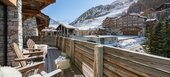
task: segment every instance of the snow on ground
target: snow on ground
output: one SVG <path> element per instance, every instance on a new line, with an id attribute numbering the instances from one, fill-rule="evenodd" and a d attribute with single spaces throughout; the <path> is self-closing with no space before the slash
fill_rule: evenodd
<path id="1" fill-rule="evenodd" d="M 131 47 L 137 45 L 143 44 L 145 39 L 144 37 L 136 37 L 138 38 L 131 39 L 123 40 L 119 42 L 119 46 L 122 48 L 126 48 Z"/>
<path id="2" fill-rule="evenodd" d="M 109 35 L 86 35 L 83 37 L 93 37 L 102 38 L 115 37 L 117 36 Z"/>
<path id="3" fill-rule="evenodd" d="M 123 40 L 132 38 L 139 37 L 137 36 L 131 36 L 119 35 L 111 35 L 118 38 L 118 40 Z"/>
<path id="4" fill-rule="evenodd" d="M 118 35 L 104 35 L 100 36 L 99 34 L 99 37 L 106 37 L 104 38 L 111 37 L 117 37 L 118 41 L 119 42 L 116 42 L 105 44 L 106 45 L 118 47 L 125 49 L 126 49 L 138 52 L 145 53 L 143 48 L 142 45 L 144 43 L 145 37 L 141 36 L 132 36 Z M 75 36 L 72 38 L 82 40 L 86 41 L 87 39 L 84 37 L 98 37 L 95 35 L 90 35 L 86 36 L 82 37 L 84 36 L 79 37 L 81 36 L 77 37 L 79 36 Z"/>
<path id="5" fill-rule="evenodd" d="M 138 52 L 140 52 L 144 53 L 144 50 L 142 46 L 140 46 L 144 43 L 145 37 L 134 37 L 136 38 L 131 38 L 126 40 L 122 40 L 118 42 L 118 46 L 121 48 L 123 48 L 131 50 Z"/>
<path id="6" fill-rule="evenodd" d="M 145 37 L 141 36 L 129 36 L 119 35 L 121 36 L 115 35 L 106 35 L 108 36 L 117 37 L 118 38 L 118 42 L 116 43 L 111 44 L 107 44 L 107 45 L 119 47 L 121 48 L 130 50 L 138 52 L 145 53 L 143 48 L 142 45 L 144 43 Z"/>

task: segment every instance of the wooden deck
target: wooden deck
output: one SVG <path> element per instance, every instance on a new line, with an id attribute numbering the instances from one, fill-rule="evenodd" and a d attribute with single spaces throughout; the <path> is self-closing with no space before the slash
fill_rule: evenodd
<path id="1" fill-rule="evenodd" d="M 64 71 L 64 76 L 59 75 L 61 76 L 58 77 L 84 77 L 84 75 L 79 71 L 81 70 L 77 70 L 79 69 L 74 65 L 72 65 L 71 68 L 68 69 Z"/>
<path id="2" fill-rule="evenodd" d="M 61 54 L 61 50 L 58 50 L 58 48 L 53 47 L 49 47 L 51 48 L 48 48 L 48 52 L 45 62 L 46 62 L 45 65 L 46 70 L 45 68 L 46 72 L 48 72 L 49 73 L 55 70 L 56 68 L 54 67 L 56 67 L 54 63 L 54 60 L 58 58 Z M 71 68 L 64 70 L 63 71 L 63 76 L 61 73 L 57 76 L 60 77 L 85 77 L 83 75 L 77 67 L 73 64 L 72 63 Z"/>

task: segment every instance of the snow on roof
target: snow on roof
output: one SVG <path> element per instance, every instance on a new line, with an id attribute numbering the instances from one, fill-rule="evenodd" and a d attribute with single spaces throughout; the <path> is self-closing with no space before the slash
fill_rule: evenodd
<path id="1" fill-rule="evenodd" d="M 115 36 L 109 35 L 88 35 L 83 37 L 87 37 L 100 38 L 110 38 Z"/>
<path id="2" fill-rule="evenodd" d="M 60 22 L 60 26 L 61 25 L 67 28 L 71 29 L 75 29 L 77 28 L 73 26 L 62 22 Z"/>
<path id="3" fill-rule="evenodd" d="M 144 18 L 148 18 L 145 16 L 141 16 L 140 14 L 136 13 L 130 13 L 129 15 L 140 16 L 138 17 Z"/>
<path id="4" fill-rule="evenodd" d="M 151 21 L 157 21 L 159 20 L 152 18 L 154 19 L 147 19 L 146 22 Z"/>
<path id="5" fill-rule="evenodd" d="M 60 24 L 49 24 L 50 29 L 51 27 L 56 29 L 59 25 Z"/>
<path id="6" fill-rule="evenodd" d="M 108 17 L 113 19 L 111 20 L 116 20 L 122 18 L 124 16 L 128 15 L 137 16 L 145 19 L 146 18 L 148 17 L 144 16 L 143 16 L 137 13 L 130 13 L 128 14 L 116 17 Z"/>

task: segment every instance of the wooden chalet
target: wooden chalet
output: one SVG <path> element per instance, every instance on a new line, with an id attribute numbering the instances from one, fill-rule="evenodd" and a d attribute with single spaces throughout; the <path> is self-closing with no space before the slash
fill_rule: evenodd
<path id="1" fill-rule="evenodd" d="M 140 14 L 133 13 L 129 13 L 131 14 L 127 14 L 123 16 L 115 18 L 110 18 L 108 17 L 104 20 L 102 26 L 103 24 L 103 28 L 108 29 L 105 31 L 110 31 L 109 33 L 113 34 L 122 35 L 144 35 L 145 33 L 145 25 L 146 17 L 142 16 L 138 15 Z"/>
<path id="2" fill-rule="evenodd" d="M 74 34 L 74 31 L 76 28 L 70 25 L 62 23 L 60 23 L 56 29 L 57 30 L 57 34 L 60 36 L 69 37 L 69 36 Z"/>
<path id="3" fill-rule="evenodd" d="M 163 4 L 154 10 L 159 11 L 160 11 L 168 9 L 170 9 L 170 3 L 165 3 Z"/>
<path id="4" fill-rule="evenodd" d="M 149 18 L 151 18 L 153 13 L 156 11 L 154 10 L 156 9 L 150 8 L 145 10 L 139 15 L 145 16 Z"/>
<path id="5" fill-rule="evenodd" d="M 28 19 L 32 17 L 36 17 L 37 21 L 38 22 L 44 22 L 42 23 L 38 23 L 39 27 L 39 31 L 40 30 L 42 26 L 48 26 L 48 17 L 47 17 L 41 13 L 41 10 L 47 6 L 55 2 L 55 0 L 0 0 L 0 39 L 0 65 L 10 65 L 14 66 L 16 64 L 13 61 L 15 54 L 14 55 L 13 50 L 10 45 L 14 42 L 18 44 L 20 49 L 22 50 L 23 48 L 23 34 L 24 32 L 23 28 L 24 28 L 23 24 L 26 19 Z M 43 24 L 45 25 L 42 25 Z"/>
<path id="6" fill-rule="evenodd" d="M 170 3 L 165 3 L 163 4 L 154 10 L 156 10 L 156 12 L 154 13 L 154 17 L 160 21 L 164 21 L 166 19 L 170 20 Z"/>

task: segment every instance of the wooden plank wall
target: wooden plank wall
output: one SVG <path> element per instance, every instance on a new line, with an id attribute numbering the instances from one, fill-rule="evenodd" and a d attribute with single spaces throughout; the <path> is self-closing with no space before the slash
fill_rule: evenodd
<path id="1" fill-rule="evenodd" d="M 75 65 L 78 66 L 78 67 L 86 77 L 93 77 L 94 73 L 94 69 L 93 71 L 94 65 L 94 47 L 96 44 L 84 42 L 83 41 L 79 41 L 75 40 L 75 48 L 74 55 L 75 59 L 74 57 L 75 63 Z"/>
<path id="2" fill-rule="evenodd" d="M 31 36 L 30 38 L 37 44 L 46 44 L 50 46 L 56 46 L 57 43 L 56 40 L 57 42 L 56 37 L 52 36 L 44 37 L 42 38 L 38 36 Z M 26 38 L 26 40 L 27 42 L 28 38 Z"/>
<path id="3" fill-rule="evenodd" d="M 66 38 L 65 41 L 65 52 L 68 54 L 70 54 L 69 50 L 70 52 L 70 39 Z"/>
<path id="4" fill-rule="evenodd" d="M 79 69 L 86 77 L 170 77 L 170 59 L 152 55 L 141 53 L 130 51 L 113 47 L 105 46 L 98 46 L 98 45 L 94 43 L 86 42 L 78 40 L 70 39 L 68 38 L 56 37 L 56 44 L 58 48 L 60 48 L 66 52 L 71 59 L 71 60 Z M 103 75 L 95 75 L 100 72 L 103 71 Z M 103 59 L 99 58 L 101 56 L 102 58 L 103 56 Z M 101 62 L 103 62 L 102 64 L 98 64 Z M 102 67 L 103 64 L 103 69 L 101 69 Z M 97 55 L 98 54 L 100 54 L 100 56 Z M 101 59 L 102 61 L 98 60 Z M 98 67 L 101 66 L 101 68 Z M 96 71 L 97 69 L 97 73 Z"/>
<path id="5" fill-rule="evenodd" d="M 55 36 L 49 36 L 47 37 L 43 37 L 42 40 L 42 44 L 46 44 L 50 46 L 56 46 L 56 40 Z"/>
<path id="6" fill-rule="evenodd" d="M 151 55 L 140 53 L 135 52 L 126 50 L 120 49 L 117 48 L 104 46 L 104 76 L 109 77 L 170 77 L 170 59 L 165 58 Z"/>

